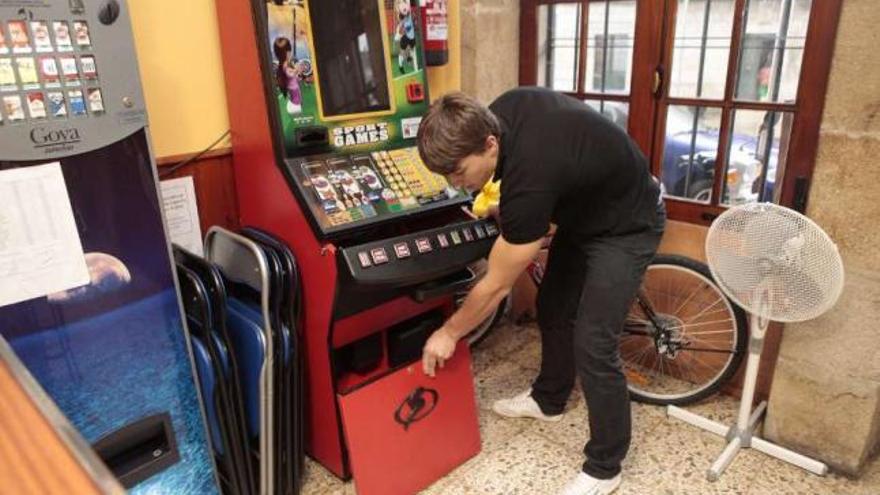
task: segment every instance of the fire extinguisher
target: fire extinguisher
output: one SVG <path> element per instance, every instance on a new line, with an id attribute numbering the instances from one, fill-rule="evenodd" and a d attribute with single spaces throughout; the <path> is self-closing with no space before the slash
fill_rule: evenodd
<path id="1" fill-rule="evenodd" d="M 424 33 L 424 41 L 426 65 L 431 66 L 436 66 L 445 65 L 448 61 L 448 29 L 447 0 L 420 0 L 422 32 Z"/>

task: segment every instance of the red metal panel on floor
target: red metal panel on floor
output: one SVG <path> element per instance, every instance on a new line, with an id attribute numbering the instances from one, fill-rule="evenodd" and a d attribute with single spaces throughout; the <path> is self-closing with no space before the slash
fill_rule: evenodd
<path id="1" fill-rule="evenodd" d="M 470 355 L 467 347 L 463 341 L 458 347 L 452 359 L 432 378 L 425 376 L 420 361 L 390 374 L 367 386 L 339 398 L 354 480 L 359 495 L 410 495 L 428 486 L 444 476 L 480 451 L 480 440 L 474 389 L 470 367 Z"/>

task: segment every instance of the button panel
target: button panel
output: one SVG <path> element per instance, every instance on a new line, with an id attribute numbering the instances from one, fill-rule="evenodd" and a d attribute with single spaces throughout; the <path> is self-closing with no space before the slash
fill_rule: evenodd
<path id="1" fill-rule="evenodd" d="M 494 238 L 493 233 L 500 230 L 489 220 L 476 220 L 451 225 L 376 242 L 345 248 L 341 251 L 356 282 L 364 284 L 414 284 L 431 280 L 433 276 L 441 276 L 449 273 L 487 255 Z"/>

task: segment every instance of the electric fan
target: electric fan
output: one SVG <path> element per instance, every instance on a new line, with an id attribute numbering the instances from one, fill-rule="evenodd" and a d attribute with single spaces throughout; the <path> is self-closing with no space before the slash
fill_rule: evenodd
<path id="1" fill-rule="evenodd" d="M 752 448 L 820 475 L 828 473 L 825 464 L 756 437 L 754 431 L 766 409 L 765 401 L 752 410 L 759 362 L 769 321 L 796 322 L 818 317 L 834 305 L 842 291 L 844 276 L 842 261 L 834 243 L 816 223 L 795 211 L 774 204 L 760 203 L 733 207 L 721 214 L 710 227 L 706 241 L 706 250 L 708 265 L 719 287 L 735 302 L 751 314 L 751 331 L 745 378 L 736 426 L 729 427 L 674 406 L 668 408 L 668 415 L 726 438 L 730 442 L 706 474 L 709 480 L 716 481 L 742 448 Z"/>

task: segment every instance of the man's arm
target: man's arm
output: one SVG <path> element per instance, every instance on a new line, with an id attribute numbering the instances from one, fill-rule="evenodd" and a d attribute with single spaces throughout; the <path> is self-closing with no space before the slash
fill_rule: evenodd
<path id="1" fill-rule="evenodd" d="M 511 244 L 499 236 L 495 242 L 489 256 L 487 273 L 469 293 L 463 304 L 443 326 L 430 337 L 424 348 L 423 355 L 423 367 L 426 374 L 433 377 L 437 364 L 442 368 L 447 360 L 452 356 L 457 341 L 489 316 L 494 308 L 509 294 L 516 280 L 541 249 L 543 238 L 527 244 Z"/>

